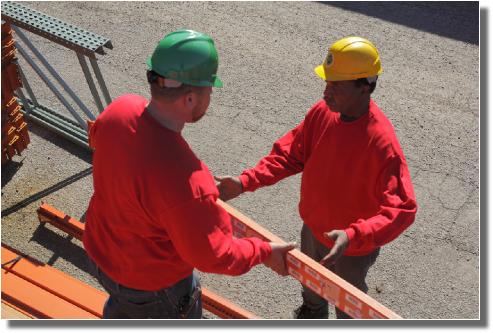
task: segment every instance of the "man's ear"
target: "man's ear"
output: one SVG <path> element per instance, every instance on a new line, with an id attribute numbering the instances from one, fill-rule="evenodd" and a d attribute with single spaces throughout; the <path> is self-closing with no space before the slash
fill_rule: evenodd
<path id="1" fill-rule="evenodd" d="M 192 109 L 195 107 L 197 99 L 197 97 L 192 91 L 188 91 L 183 97 L 184 97 L 184 102 L 187 107 L 187 108 Z"/>
<path id="2" fill-rule="evenodd" d="M 363 84 L 362 86 L 363 90 L 362 88 L 362 94 L 369 94 L 371 89 L 371 86 L 368 84 Z"/>
<path id="3" fill-rule="evenodd" d="M 165 82 L 163 77 L 157 77 L 156 82 L 159 87 L 159 88 L 163 89 L 165 86 Z"/>

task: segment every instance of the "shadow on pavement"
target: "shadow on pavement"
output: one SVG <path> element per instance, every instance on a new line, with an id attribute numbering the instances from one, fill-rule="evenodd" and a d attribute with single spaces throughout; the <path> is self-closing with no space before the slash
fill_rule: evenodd
<path id="1" fill-rule="evenodd" d="M 24 164 L 22 162 L 10 161 L 1 167 L 1 188 L 3 188 L 13 177 L 16 173 L 22 166 Z"/>
<path id="2" fill-rule="evenodd" d="M 73 237 L 69 235 L 63 236 L 51 230 L 41 223 L 33 234 L 30 240 L 41 245 L 45 248 L 53 252 L 52 257 L 45 264 L 52 266 L 59 258 L 63 258 L 66 261 L 72 264 L 82 271 L 86 272 L 93 275 L 88 262 L 86 253 L 84 249 L 76 244 L 72 243 Z"/>
<path id="3" fill-rule="evenodd" d="M 28 122 L 29 131 L 46 140 L 60 148 L 79 158 L 87 163 L 92 164 L 92 152 L 70 141 L 51 131 L 32 122 Z"/>
<path id="4" fill-rule="evenodd" d="M 388 21 L 445 37 L 450 38 L 468 43 L 479 45 L 479 2 L 474 1 L 468 2 L 403 2 L 399 1 L 381 2 L 351 2 L 339 2 L 320 2 L 326 5 L 332 6 Z"/>
<path id="5" fill-rule="evenodd" d="M 31 196 L 17 203 L 16 204 L 1 211 L 1 216 L 5 217 L 34 202 L 56 191 L 77 181 L 82 178 L 86 177 L 92 173 L 92 167 L 90 167 L 57 183 L 51 186 L 46 189 L 34 194 Z M 2 182 L 3 184 L 3 177 Z"/>

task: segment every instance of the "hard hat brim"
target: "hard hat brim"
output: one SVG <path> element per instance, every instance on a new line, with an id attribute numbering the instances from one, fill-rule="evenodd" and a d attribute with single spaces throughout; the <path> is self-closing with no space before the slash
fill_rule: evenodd
<path id="1" fill-rule="evenodd" d="M 177 80 L 180 82 L 194 86 L 212 86 L 217 88 L 221 88 L 223 87 L 223 83 L 221 79 L 216 75 L 216 76 L 213 81 L 214 82 L 204 81 L 192 83 L 185 80 Z M 146 61 L 146 63 L 148 67 L 148 69 L 153 70 L 152 59 L 152 57 L 148 57 Z M 159 73 L 157 74 L 161 75 L 163 74 Z"/>
<path id="2" fill-rule="evenodd" d="M 148 67 L 148 69 L 153 70 L 152 66 L 152 62 L 151 57 L 148 57 L 146 61 L 146 63 Z"/>
<path id="3" fill-rule="evenodd" d="M 314 70 L 315 73 L 321 78 L 325 81 L 344 81 L 355 80 L 360 78 L 364 78 L 377 75 L 377 76 L 381 74 L 383 71 L 380 67 L 380 69 L 376 74 L 370 75 L 366 73 L 359 75 L 353 75 L 353 74 L 345 76 L 332 74 L 327 75 L 323 65 L 318 65 Z"/>
<path id="4" fill-rule="evenodd" d="M 221 88 L 223 87 L 223 83 L 217 75 L 214 81 L 212 86 L 217 88 Z"/>
<path id="5" fill-rule="evenodd" d="M 325 81 L 326 79 L 325 72 L 323 66 L 324 65 L 321 65 L 317 66 L 314 70 L 314 71 L 317 75 L 318 76 Z"/>

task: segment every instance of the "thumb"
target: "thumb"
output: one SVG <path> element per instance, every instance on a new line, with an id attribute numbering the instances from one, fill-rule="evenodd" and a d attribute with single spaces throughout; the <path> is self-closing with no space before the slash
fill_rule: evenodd
<path id="1" fill-rule="evenodd" d="M 324 233 L 324 237 L 331 240 L 336 241 L 338 237 L 337 233 L 334 231 L 330 231 L 332 232 L 328 232 Z"/>
<path id="2" fill-rule="evenodd" d="M 216 175 L 213 176 L 215 180 L 220 182 L 226 178 L 222 176 L 214 176 Z"/>
<path id="3" fill-rule="evenodd" d="M 282 248 L 283 251 L 287 252 L 291 250 L 296 248 L 297 247 L 297 243 L 296 242 L 292 242 L 290 243 L 284 244 Z"/>

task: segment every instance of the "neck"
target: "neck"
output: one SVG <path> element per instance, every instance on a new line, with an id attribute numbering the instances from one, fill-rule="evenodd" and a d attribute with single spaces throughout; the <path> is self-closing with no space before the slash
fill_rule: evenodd
<path id="1" fill-rule="evenodd" d="M 168 104 L 162 103 L 152 98 L 146 108 L 147 112 L 162 126 L 175 132 L 180 133 L 184 127 L 185 121 L 180 118 L 180 114 L 172 105 Z"/>
<path id="2" fill-rule="evenodd" d="M 369 97 L 367 101 L 366 99 L 365 102 L 361 103 L 358 105 L 347 110 L 347 112 L 341 113 L 341 120 L 347 122 L 355 121 L 364 115 L 369 111 L 369 101 L 370 103 Z"/>

